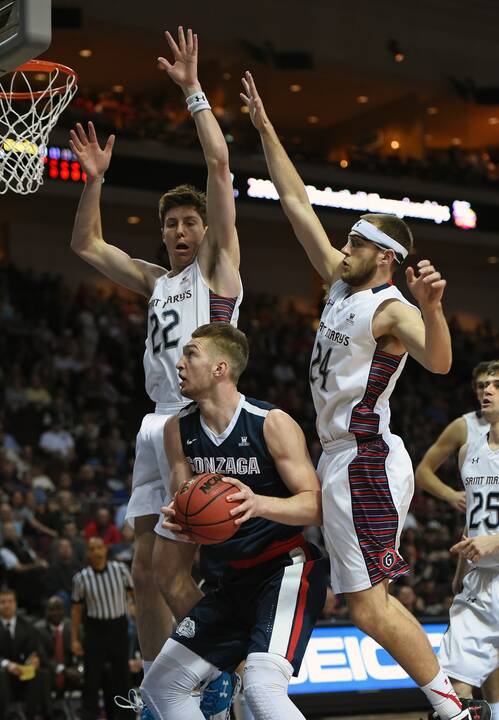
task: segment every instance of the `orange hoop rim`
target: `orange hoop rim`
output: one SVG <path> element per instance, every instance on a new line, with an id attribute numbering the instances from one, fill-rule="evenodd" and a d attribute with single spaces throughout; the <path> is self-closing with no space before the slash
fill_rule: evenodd
<path id="1" fill-rule="evenodd" d="M 60 72 L 77 80 L 77 73 L 71 68 L 60 63 L 44 60 L 31 60 L 12 70 L 11 74 L 17 72 L 44 72 L 49 73 L 55 70 L 59 70 Z M 52 95 L 65 92 L 67 86 L 61 85 L 61 86 L 30 92 L 10 92 L 0 91 L 0 98 L 14 100 L 28 100 L 41 97 L 47 94 Z"/>

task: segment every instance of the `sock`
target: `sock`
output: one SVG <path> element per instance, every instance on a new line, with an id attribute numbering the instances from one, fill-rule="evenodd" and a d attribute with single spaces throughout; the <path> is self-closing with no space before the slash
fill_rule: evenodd
<path id="1" fill-rule="evenodd" d="M 499 720 L 499 702 L 494 702 L 496 703 L 489 703 L 489 704 L 491 711 L 491 720 Z"/>
<path id="2" fill-rule="evenodd" d="M 441 669 L 436 677 L 429 683 L 421 688 L 435 711 L 439 716 L 440 720 L 450 720 L 461 712 L 462 706 L 446 674 Z"/>
<path id="3" fill-rule="evenodd" d="M 151 667 L 153 663 L 153 661 L 151 661 L 143 660 L 143 670 L 144 678 Z"/>

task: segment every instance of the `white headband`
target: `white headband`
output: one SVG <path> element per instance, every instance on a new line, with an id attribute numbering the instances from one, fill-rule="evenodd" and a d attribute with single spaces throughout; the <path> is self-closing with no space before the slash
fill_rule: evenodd
<path id="1" fill-rule="evenodd" d="M 371 241 L 377 245 L 386 248 L 394 250 L 397 254 L 401 255 L 404 260 L 407 257 L 408 251 L 405 247 L 371 223 L 363 219 L 361 219 L 353 225 L 351 231 L 360 235 Z"/>

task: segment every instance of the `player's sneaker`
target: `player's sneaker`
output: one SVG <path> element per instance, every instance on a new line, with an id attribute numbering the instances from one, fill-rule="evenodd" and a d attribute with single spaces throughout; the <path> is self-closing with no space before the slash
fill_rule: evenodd
<path id="1" fill-rule="evenodd" d="M 117 706 L 121 708 L 133 710 L 139 716 L 140 720 L 155 720 L 153 713 L 145 704 L 136 689 L 131 689 L 128 693 L 128 699 L 118 695 L 114 697 L 114 701 Z"/>
<path id="2" fill-rule="evenodd" d="M 206 720 L 229 720 L 230 716 L 230 708 L 241 687 L 241 678 L 236 672 L 230 674 L 226 672 L 222 672 L 220 676 L 206 685 L 203 690 L 201 699 L 200 708 L 203 715 Z"/>
<path id="3" fill-rule="evenodd" d="M 452 718 L 452 720 L 491 720 L 491 709 L 487 702 L 482 700 L 459 698 L 462 705 L 462 710 L 459 714 Z M 428 716 L 428 720 L 439 720 L 438 714 L 430 712 Z"/>

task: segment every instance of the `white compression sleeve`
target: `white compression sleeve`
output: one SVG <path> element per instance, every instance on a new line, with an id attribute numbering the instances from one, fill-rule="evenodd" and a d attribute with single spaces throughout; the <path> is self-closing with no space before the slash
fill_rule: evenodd
<path id="1" fill-rule="evenodd" d="M 200 684 L 217 672 L 217 668 L 170 637 L 167 641 L 145 677 L 141 686 L 141 693 L 147 705 L 157 720 L 169 719 L 167 720 L 204 720 L 199 705 L 192 693 Z"/>
<path id="2" fill-rule="evenodd" d="M 290 663 L 284 658 L 275 654 L 265 653 L 250 653 L 245 666 L 243 684 L 245 697 L 256 720 L 306 720 L 302 714 L 288 696 L 288 685 L 293 672 Z"/>

